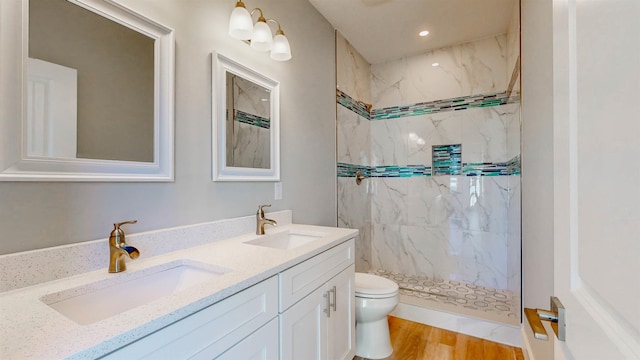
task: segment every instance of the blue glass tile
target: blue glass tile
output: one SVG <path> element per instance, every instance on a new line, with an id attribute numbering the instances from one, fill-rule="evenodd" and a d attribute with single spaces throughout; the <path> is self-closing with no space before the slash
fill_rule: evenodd
<path id="1" fill-rule="evenodd" d="M 239 110 L 235 110 L 234 119 L 242 123 L 267 129 L 271 128 L 270 127 L 270 119 L 261 117 L 256 115 L 244 112 Z"/>

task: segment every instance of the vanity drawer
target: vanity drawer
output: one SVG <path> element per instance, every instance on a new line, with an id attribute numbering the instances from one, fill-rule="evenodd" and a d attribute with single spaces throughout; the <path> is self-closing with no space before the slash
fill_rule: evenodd
<path id="1" fill-rule="evenodd" d="M 175 359 L 206 355 L 210 358 L 215 358 L 252 333 L 277 315 L 278 292 L 276 276 L 264 281 L 223 300 L 151 334 L 104 357 L 104 359 Z"/>
<path id="2" fill-rule="evenodd" d="M 227 351 L 214 360 L 277 360 L 279 357 L 279 325 L 278 318 L 274 318 L 266 325 L 247 337 Z M 201 357 L 202 354 L 197 354 L 192 360 L 208 360 L 212 358 L 207 356 Z"/>
<path id="3" fill-rule="evenodd" d="M 281 313 L 307 295 L 349 266 L 354 263 L 354 239 L 350 239 L 343 243 L 332 248 L 293 267 L 286 270 L 279 274 L 280 292 L 280 297 L 279 310 Z"/>

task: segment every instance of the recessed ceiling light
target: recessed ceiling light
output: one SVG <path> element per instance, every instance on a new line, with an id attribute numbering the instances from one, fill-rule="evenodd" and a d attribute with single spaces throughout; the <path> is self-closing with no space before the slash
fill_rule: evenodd
<path id="1" fill-rule="evenodd" d="M 428 35 L 429 33 L 429 31 L 425 30 L 419 32 L 419 36 L 423 37 Z"/>
<path id="2" fill-rule="evenodd" d="M 438 62 L 435 62 L 431 64 L 433 66 L 431 67 L 436 67 L 440 65 Z"/>

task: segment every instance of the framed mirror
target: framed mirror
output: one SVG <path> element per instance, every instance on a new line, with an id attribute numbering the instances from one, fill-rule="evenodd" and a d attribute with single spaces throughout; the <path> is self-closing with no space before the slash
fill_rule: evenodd
<path id="1" fill-rule="evenodd" d="M 111 0 L 2 0 L 0 12 L 0 32 L 5 38 L 0 43 L 0 53 L 12 55 L 0 58 L 0 93 L 2 100 L 0 124 L 0 181 L 173 181 L 174 155 L 174 31 Z"/>
<path id="2" fill-rule="evenodd" d="M 213 132 L 212 165 L 214 181 L 280 181 L 279 124 L 279 83 L 248 68 L 218 53 L 212 53 L 213 118 L 212 125 Z"/>

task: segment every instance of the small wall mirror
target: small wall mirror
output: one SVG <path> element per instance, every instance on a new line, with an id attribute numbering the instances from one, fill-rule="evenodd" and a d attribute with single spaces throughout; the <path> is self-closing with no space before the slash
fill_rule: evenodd
<path id="1" fill-rule="evenodd" d="M 229 59 L 223 55 L 214 53 L 212 57 L 213 117 L 212 126 L 213 132 L 212 163 L 213 181 L 278 181 L 280 176 L 279 163 L 279 83 Z"/>
<path id="2" fill-rule="evenodd" d="M 1 58 L 0 89 L 3 95 L 11 93 L 18 100 L 16 105 L 7 103 L 9 109 L 2 112 L 0 141 L 7 145 L 0 157 L 0 180 L 11 181 L 173 181 L 173 113 L 174 39 L 172 30 L 110 0 L 23 0 L 5 4 L 1 13 L 1 32 L 17 34 L 14 42 L 3 42 L 0 49 L 3 54 L 15 54 Z M 4 70 L 11 68 L 23 70 L 13 75 Z"/>

